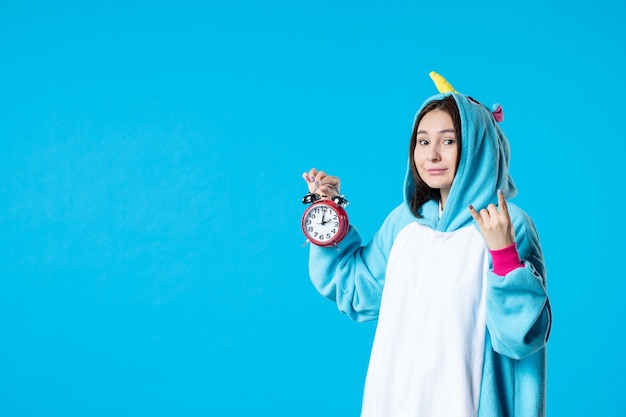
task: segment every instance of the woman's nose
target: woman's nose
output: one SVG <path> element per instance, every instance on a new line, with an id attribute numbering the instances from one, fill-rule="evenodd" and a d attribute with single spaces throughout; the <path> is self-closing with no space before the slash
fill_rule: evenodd
<path id="1" fill-rule="evenodd" d="M 436 161 L 440 160 L 440 155 L 438 151 L 433 147 L 431 147 L 428 152 L 427 157 L 428 161 Z"/>

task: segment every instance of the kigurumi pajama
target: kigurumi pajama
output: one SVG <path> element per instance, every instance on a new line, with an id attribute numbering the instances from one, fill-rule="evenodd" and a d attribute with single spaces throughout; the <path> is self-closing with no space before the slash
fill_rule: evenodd
<path id="1" fill-rule="evenodd" d="M 454 90 L 430 97 L 423 104 L 452 95 L 457 103 L 461 118 L 461 151 L 457 171 L 443 211 L 438 201 L 430 200 L 420 208 L 421 219 L 413 215 L 408 204 L 409 194 L 414 188 L 410 167 L 405 178 L 404 201 L 391 212 L 371 241 L 364 246 L 356 229 L 352 225 L 340 248 L 311 246 L 309 268 L 312 282 L 322 295 L 336 302 L 338 309 L 356 321 L 378 320 L 364 390 L 361 417 L 431 416 L 436 417 L 501 416 L 531 417 L 545 416 L 546 346 L 551 324 L 551 314 L 546 287 L 546 270 L 537 232 L 530 217 L 512 203 L 508 204 L 521 266 L 501 276 L 494 273 L 492 257 L 468 209 L 470 204 L 479 209 L 497 202 L 497 191 L 502 190 L 508 201 L 518 192 L 509 174 L 509 144 L 491 110 L 469 97 Z"/>

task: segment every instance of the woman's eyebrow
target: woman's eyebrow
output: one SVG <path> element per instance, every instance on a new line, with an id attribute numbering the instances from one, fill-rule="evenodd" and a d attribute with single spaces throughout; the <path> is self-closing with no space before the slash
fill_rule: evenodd
<path id="1" fill-rule="evenodd" d="M 455 133 L 455 130 L 451 128 L 449 129 L 445 129 L 438 132 L 439 133 Z M 428 132 L 424 130 L 419 130 L 418 129 L 417 134 L 427 134 Z"/>

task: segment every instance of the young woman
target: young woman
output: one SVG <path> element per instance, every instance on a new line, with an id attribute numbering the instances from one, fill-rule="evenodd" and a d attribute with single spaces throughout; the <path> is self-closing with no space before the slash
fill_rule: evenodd
<path id="1" fill-rule="evenodd" d="M 403 203 L 393 210 L 370 242 L 363 247 L 356 229 L 351 228 L 341 244 L 342 250 L 311 245 L 309 268 L 312 282 L 322 295 L 335 301 L 340 310 L 356 321 L 378 320 L 364 391 L 361 417 L 428 416 L 464 417 L 471 416 L 545 416 L 546 345 L 551 325 L 551 313 L 546 287 L 546 272 L 538 235 L 532 221 L 521 209 L 505 201 L 515 196 L 516 188 L 509 174 L 509 144 L 496 122 L 502 118 L 468 96 L 458 93 L 436 73 L 431 74 L 441 93 L 426 100 L 418 112 L 411 137 Z M 302 175 L 310 192 L 330 197 L 340 189 L 340 179 L 312 168 Z"/>

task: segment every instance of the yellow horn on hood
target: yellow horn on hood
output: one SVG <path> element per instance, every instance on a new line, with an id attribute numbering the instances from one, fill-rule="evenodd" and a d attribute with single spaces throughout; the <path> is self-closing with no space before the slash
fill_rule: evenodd
<path id="1" fill-rule="evenodd" d="M 429 74 L 434 83 L 435 83 L 436 87 L 440 93 L 448 93 L 446 92 L 458 93 L 453 87 L 444 77 L 437 73 L 433 71 L 432 70 Z"/>

